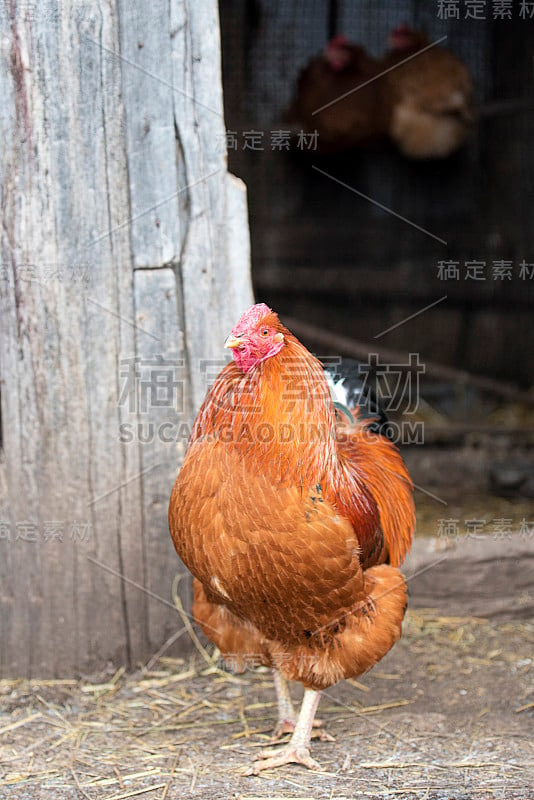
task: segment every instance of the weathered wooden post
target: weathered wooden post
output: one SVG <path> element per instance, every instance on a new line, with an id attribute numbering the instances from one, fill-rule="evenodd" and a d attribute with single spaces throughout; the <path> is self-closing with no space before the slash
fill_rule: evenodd
<path id="1" fill-rule="evenodd" d="M 220 363 L 225 334 L 252 298 L 244 185 L 227 173 L 221 85 L 217 0 L 76 2 L 10 0 L 0 7 L 0 197 L 2 221 L 0 240 L 2 450 L 0 468 L 0 672 L 7 677 L 68 675 L 112 662 L 136 665 L 183 625 L 171 606 L 170 585 L 178 564 L 167 533 L 166 503 L 186 442 L 187 431 L 216 362 Z"/>

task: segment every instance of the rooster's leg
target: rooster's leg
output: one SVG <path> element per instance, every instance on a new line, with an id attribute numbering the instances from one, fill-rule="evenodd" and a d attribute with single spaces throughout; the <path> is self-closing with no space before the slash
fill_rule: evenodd
<path id="1" fill-rule="evenodd" d="M 245 774 L 250 775 L 256 775 L 263 770 L 270 769 L 292 763 L 302 764 L 310 769 L 320 769 L 320 765 L 310 756 L 309 748 L 314 717 L 320 700 L 320 692 L 310 689 L 305 689 L 303 700 L 297 721 L 291 739 L 282 749 L 278 750 L 263 751 L 258 762 L 253 765 Z"/>
<path id="2" fill-rule="evenodd" d="M 274 683 L 276 691 L 278 704 L 278 720 L 275 729 L 271 738 L 271 743 L 277 742 L 284 734 L 293 733 L 296 723 L 296 717 L 288 687 L 288 683 L 280 671 L 275 669 L 273 672 Z M 319 730 L 323 725 L 323 721 L 315 718 L 313 722 L 312 738 L 317 738 L 323 741 L 335 741 L 333 737 L 324 730 Z"/>
<path id="3" fill-rule="evenodd" d="M 288 687 L 288 682 L 279 671 L 275 669 L 273 673 L 274 684 L 276 691 L 278 706 L 278 720 L 273 734 L 272 741 L 276 741 L 282 737 L 285 733 L 293 733 L 296 722 L 296 717 Z"/>

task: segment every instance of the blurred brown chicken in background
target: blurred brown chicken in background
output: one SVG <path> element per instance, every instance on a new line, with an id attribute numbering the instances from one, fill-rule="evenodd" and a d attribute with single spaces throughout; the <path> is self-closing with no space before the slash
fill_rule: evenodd
<path id="1" fill-rule="evenodd" d="M 323 153 L 334 153 L 369 144 L 383 137 L 388 129 L 391 115 L 391 102 L 382 94 L 390 89 L 383 80 L 375 81 L 380 71 L 378 61 L 371 57 L 362 46 L 349 42 L 345 36 L 340 35 L 335 37 L 328 43 L 323 52 L 314 57 L 300 73 L 295 96 L 286 115 L 288 121 L 308 131 L 318 130 L 317 151 Z"/>
<path id="2" fill-rule="evenodd" d="M 296 92 L 286 115 L 288 121 L 308 132 L 318 131 L 317 151 L 325 154 L 346 151 L 390 138 L 405 156 L 416 159 L 448 157 L 463 144 L 473 121 L 473 84 L 466 66 L 447 49 L 432 44 L 424 33 L 402 24 L 391 33 L 388 51 L 382 59 L 375 59 L 360 45 L 349 42 L 345 36 L 336 36 L 327 45 L 323 52 L 313 58 L 299 75 Z"/>
<path id="3" fill-rule="evenodd" d="M 404 155 L 411 158 L 443 158 L 452 154 L 464 143 L 474 119 L 473 98 L 473 83 L 467 67 L 450 51 L 437 45 L 433 46 L 425 34 L 403 25 L 395 29 L 389 39 L 390 50 L 380 62 L 380 72 L 389 70 L 384 77 L 390 86 L 393 102 L 390 121 L 389 134 Z"/>

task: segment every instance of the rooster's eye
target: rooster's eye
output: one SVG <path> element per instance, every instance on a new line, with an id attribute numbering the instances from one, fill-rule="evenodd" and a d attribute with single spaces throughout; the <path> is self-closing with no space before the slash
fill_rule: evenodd
<path id="1" fill-rule="evenodd" d="M 261 330 L 261 336 L 266 337 L 269 333 L 269 329 L 267 328 L 265 328 Z"/>

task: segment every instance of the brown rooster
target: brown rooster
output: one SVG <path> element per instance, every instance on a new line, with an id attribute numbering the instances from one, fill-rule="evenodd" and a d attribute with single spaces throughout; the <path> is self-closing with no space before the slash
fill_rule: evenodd
<path id="1" fill-rule="evenodd" d="M 194 575 L 194 616 L 206 634 L 239 670 L 254 662 L 274 668 L 279 713 L 275 739 L 292 730 L 290 742 L 281 750 L 265 752 L 248 774 L 293 762 L 318 769 L 308 750 L 320 692 L 344 678 L 357 677 L 375 665 L 399 639 L 406 602 L 406 583 L 398 568 L 410 546 L 414 527 L 412 484 L 397 449 L 383 436 L 369 432 L 367 423 L 337 424 L 333 404 L 322 366 L 263 303 L 245 312 L 225 342 L 234 358 L 217 377 L 197 416 L 189 447 L 170 499 L 169 526 L 177 552 Z M 286 680 L 299 681 L 306 687 L 299 716 L 295 720 Z"/>

